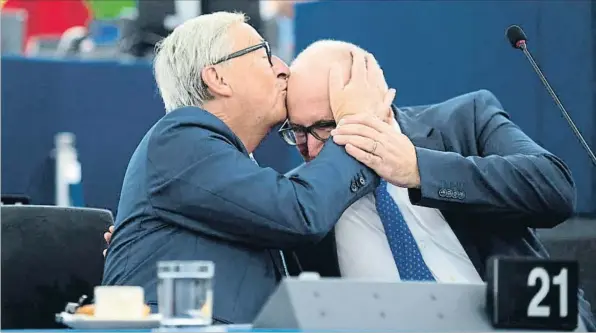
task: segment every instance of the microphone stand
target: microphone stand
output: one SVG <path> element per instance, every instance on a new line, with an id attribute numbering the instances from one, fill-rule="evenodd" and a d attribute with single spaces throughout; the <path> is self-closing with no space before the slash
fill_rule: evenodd
<path id="1" fill-rule="evenodd" d="M 556 94 L 548 82 L 540 69 L 533 58 L 531 54 L 528 50 L 525 41 L 520 41 L 518 46 L 522 51 L 538 75 L 543 84 L 555 102 L 555 103 L 562 113 L 575 135 L 578 139 L 588 154 L 595 167 L 596 165 L 596 157 L 585 140 L 581 134 L 579 130 L 566 110 Z"/>

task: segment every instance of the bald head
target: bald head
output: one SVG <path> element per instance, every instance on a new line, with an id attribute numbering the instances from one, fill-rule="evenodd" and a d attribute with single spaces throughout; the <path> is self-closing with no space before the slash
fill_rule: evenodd
<path id="1" fill-rule="evenodd" d="M 329 74 L 332 66 L 336 64 L 342 65 L 345 81 L 348 82 L 352 63 L 352 52 L 364 50 L 353 44 L 339 41 L 325 40 L 313 43 L 309 46 L 296 57 L 291 66 L 291 73 L 288 83 L 287 108 L 290 122 L 295 125 L 310 126 L 319 122 L 333 119 L 329 98 Z M 316 156 L 322 148 L 324 142 L 310 138 L 307 144 L 298 147 L 302 156 L 308 161 Z"/>
<path id="2" fill-rule="evenodd" d="M 329 74 L 332 66 L 339 65 L 343 70 L 345 84 L 349 80 L 352 63 L 352 54 L 359 52 L 369 53 L 354 44 L 346 42 L 330 40 L 321 40 L 310 45 L 298 55 L 292 63 L 291 68 L 291 75 L 289 84 L 294 86 L 298 96 L 304 98 L 303 94 L 297 93 L 304 88 L 320 91 L 319 98 L 324 98 L 328 100 L 328 96 L 320 93 L 328 90 Z M 376 59 L 372 58 L 377 66 Z"/>
<path id="3" fill-rule="evenodd" d="M 310 45 L 296 57 L 291 66 L 291 75 L 288 82 L 288 93 L 287 100 L 289 119 L 299 125 L 308 125 L 320 119 L 333 119 L 329 104 L 329 74 L 332 66 L 339 64 L 343 70 L 345 84 L 349 80 L 352 63 L 352 53 L 361 52 L 367 52 L 352 43 L 330 40 L 321 40 Z"/>
<path id="4" fill-rule="evenodd" d="M 322 40 L 314 43 L 309 46 L 296 57 L 291 66 L 291 73 L 288 83 L 287 108 L 289 120 L 291 124 L 305 127 L 322 124 L 329 120 L 334 120 L 330 105 L 329 90 L 329 76 L 332 66 L 339 65 L 343 70 L 345 84 L 349 80 L 352 64 L 352 53 L 365 52 L 362 48 L 350 43 L 330 40 Z M 307 142 L 298 145 L 298 149 L 307 162 L 312 159 L 321 151 L 324 142 L 309 134 Z M 331 129 L 318 127 L 317 133 L 318 137 L 328 136 Z"/>
<path id="5" fill-rule="evenodd" d="M 291 68 L 291 75 L 288 82 L 288 107 L 295 106 L 304 102 L 311 104 L 317 104 L 316 110 L 309 112 L 304 111 L 298 112 L 298 108 L 294 108 L 294 112 L 288 110 L 290 119 L 295 118 L 305 121 L 311 119 L 331 116 L 331 112 L 329 108 L 329 98 L 328 94 L 329 74 L 332 66 L 341 63 L 346 83 L 349 78 L 350 70 L 352 61 L 351 52 L 358 51 L 362 51 L 362 49 L 353 44 L 345 42 L 328 40 L 322 40 L 314 43 L 309 46 L 298 55 L 292 63 Z"/>
<path id="6" fill-rule="evenodd" d="M 315 81 L 326 84 L 329 72 L 333 64 L 340 64 L 344 70 L 347 82 L 352 62 L 351 52 L 364 52 L 364 50 L 353 44 L 346 42 L 330 40 L 322 40 L 314 43 L 309 46 L 299 54 L 292 63 L 292 76 L 295 73 L 299 75 L 308 75 L 313 80 L 320 77 L 322 80 Z"/>

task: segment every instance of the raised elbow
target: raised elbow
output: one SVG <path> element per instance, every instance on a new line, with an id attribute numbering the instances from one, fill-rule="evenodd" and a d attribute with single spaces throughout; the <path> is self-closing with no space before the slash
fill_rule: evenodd
<path id="1" fill-rule="evenodd" d="M 551 178 L 552 182 L 548 189 L 544 189 L 550 192 L 549 199 L 547 201 L 546 216 L 550 216 L 550 224 L 546 227 L 554 227 L 573 216 L 576 204 L 576 187 L 568 167 L 560 160 L 553 156 L 547 156 L 560 174 L 556 177 Z"/>
<path id="2" fill-rule="evenodd" d="M 551 204 L 550 207 L 550 213 L 553 218 L 553 222 L 551 228 L 565 221 L 573 216 L 575 209 L 576 199 L 576 195 L 575 188 L 574 184 L 564 184 L 558 190 L 558 194 Z"/>

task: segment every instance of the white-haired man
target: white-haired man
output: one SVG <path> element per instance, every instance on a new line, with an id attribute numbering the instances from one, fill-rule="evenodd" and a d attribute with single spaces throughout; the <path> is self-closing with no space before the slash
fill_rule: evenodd
<path id="1" fill-rule="evenodd" d="M 293 248 L 300 244 L 317 242 L 331 230 L 345 209 L 356 200 L 373 191 L 379 181 L 375 173 L 352 157 L 340 146 L 331 141 L 325 144 L 316 160 L 288 179 L 270 168 L 259 168 L 249 156 L 273 126 L 287 117 L 285 104 L 288 68 L 281 60 L 272 56 L 268 44 L 247 23 L 244 15 L 220 12 L 187 20 L 160 44 L 155 60 L 155 77 L 168 113 L 149 130 L 133 154 L 125 175 L 112 239 L 106 258 L 103 285 L 139 285 L 144 287 L 146 299 L 155 312 L 157 306 L 156 263 L 165 260 L 211 260 L 216 264 L 214 315 L 215 322 L 251 322 L 275 286 L 282 269 L 277 250 Z M 345 83 L 337 70 L 331 71 L 330 92 L 334 99 L 333 113 L 335 121 L 388 109 L 395 92 L 386 88 L 382 73 L 371 56 L 361 52 L 354 52 L 349 83 Z"/>

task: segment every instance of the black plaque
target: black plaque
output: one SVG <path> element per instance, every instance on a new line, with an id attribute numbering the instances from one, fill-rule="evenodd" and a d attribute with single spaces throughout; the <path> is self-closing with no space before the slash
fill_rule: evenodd
<path id="1" fill-rule="evenodd" d="M 578 263 L 574 261 L 555 260 L 532 258 L 522 258 L 494 257 L 489 260 L 487 270 L 487 308 L 491 323 L 495 328 L 516 329 L 562 330 L 575 330 L 578 324 Z"/>

